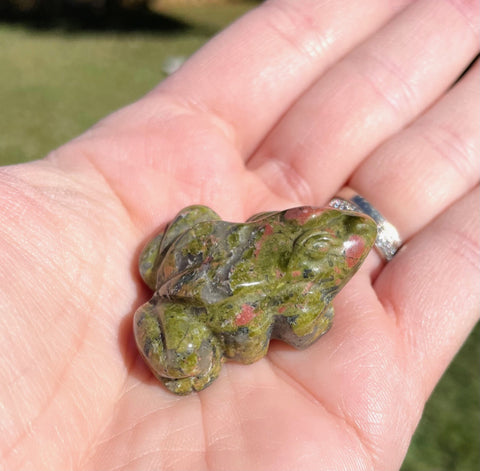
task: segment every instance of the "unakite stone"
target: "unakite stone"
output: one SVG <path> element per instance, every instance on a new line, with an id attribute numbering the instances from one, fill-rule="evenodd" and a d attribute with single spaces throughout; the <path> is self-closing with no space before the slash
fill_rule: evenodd
<path id="1" fill-rule="evenodd" d="M 180 211 L 163 233 L 156 236 L 147 245 L 140 256 L 139 267 L 141 276 L 154 293 L 152 299 L 138 309 L 134 317 L 134 329 L 137 346 L 154 375 L 176 394 L 186 394 L 204 389 L 218 376 L 225 359 L 248 364 L 258 360 L 267 354 L 270 338 L 280 339 L 298 349 L 306 348 L 327 332 L 331 325 L 333 316 L 332 300 L 358 269 L 375 242 L 376 222 L 363 214 L 327 208 L 303 207 L 255 215 L 244 223 L 223 222 L 215 212 L 204 206 L 191 206 Z"/>

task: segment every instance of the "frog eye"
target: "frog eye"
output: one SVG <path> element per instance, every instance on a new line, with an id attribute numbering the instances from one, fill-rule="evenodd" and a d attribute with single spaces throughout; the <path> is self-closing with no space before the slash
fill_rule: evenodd
<path id="1" fill-rule="evenodd" d="M 332 245 L 332 235 L 327 232 L 323 231 L 309 231 L 302 235 L 295 241 L 295 245 L 297 249 L 302 251 L 302 253 L 306 255 L 310 258 L 315 259 L 322 258 L 330 249 Z"/>

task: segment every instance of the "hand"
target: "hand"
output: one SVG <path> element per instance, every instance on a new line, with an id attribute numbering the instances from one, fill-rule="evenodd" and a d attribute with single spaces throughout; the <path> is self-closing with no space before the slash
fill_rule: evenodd
<path id="1" fill-rule="evenodd" d="M 453 87 L 449 88 L 478 52 L 478 2 L 353 0 L 332 2 L 272 0 L 261 5 L 214 39 L 173 75 L 140 101 L 110 116 L 42 161 L 0 169 L 0 296 L 2 341 L 0 345 L 0 419 L 3 465 L 7 469 L 323 469 L 399 469 L 428 395 L 478 318 L 479 164 L 478 61 Z M 132 312 L 149 297 L 137 274 L 136 260 L 143 243 L 181 208 L 198 202 L 212 207 L 226 219 L 240 221 L 257 212 L 306 204 L 323 205 L 346 184 L 369 200 L 399 231 L 406 246 L 386 265 L 373 251 L 360 271 L 335 300 L 336 316 L 332 330 L 310 349 L 300 352 L 274 341 L 267 357 L 250 366 L 227 363 L 215 384 L 198 394 L 176 398 L 156 381 L 141 360 L 132 341 Z"/>

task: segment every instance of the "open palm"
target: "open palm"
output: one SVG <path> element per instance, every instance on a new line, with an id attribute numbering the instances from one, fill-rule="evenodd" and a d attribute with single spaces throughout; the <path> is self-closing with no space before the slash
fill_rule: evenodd
<path id="1" fill-rule="evenodd" d="M 273 0 L 260 6 L 213 40 L 176 73 L 140 101 L 116 113 L 39 162 L 0 169 L 0 278 L 1 282 L 0 413 L 2 464 L 7 469 L 289 469 L 398 469 L 429 394 L 479 316 L 476 285 L 479 223 L 475 208 L 478 197 L 478 63 L 445 93 L 478 52 L 478 14 L 476 2 L 355 0 L 331 2 Z M 132 340 L 132 312 L 150 296 L 137 275 L 136 260 L 144 242 L 180 209 L 189 204 L 208 204 L 225 219 L 242 221 L 256 212 L 305 204 L 323 205 L 346 184 L 359 192 L 397 226 L 407 245 L 386 266 L 375 252 L 335 301 L 336 315 L 331 332 L 307 350 L 300 352 L 274 341 L 267 357 L 250 366 L 226 363 L 218 380 L 205 391 L 177 398 L 157 382 L 140 359 Z"/>

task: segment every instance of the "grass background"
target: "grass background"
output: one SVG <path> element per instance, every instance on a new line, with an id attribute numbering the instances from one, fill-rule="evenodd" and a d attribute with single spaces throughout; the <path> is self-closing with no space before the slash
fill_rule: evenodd
<path id="1" fill-rule="evenodd" d="M 189 56 L 214 34 L 240 15 L 254 6 L 255 2 L 239 1 L 231 5 L 175 6 L 170 2 L 150 13 L 120 15 L 111 20 L 60 16 L 45 22 L 30 18 L 0 19 L 0 165 L 12 164 L 40 158 L 50 150 L 76 136 L 108 113 L 137 99 L 165 77 L 164 64 L 169 56 Z M 480 326 L 478 324 L 442 379 L 428 403 L 401 471 L 475 471 L 480 469 Z"/>

